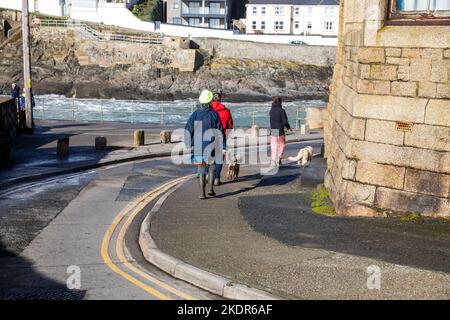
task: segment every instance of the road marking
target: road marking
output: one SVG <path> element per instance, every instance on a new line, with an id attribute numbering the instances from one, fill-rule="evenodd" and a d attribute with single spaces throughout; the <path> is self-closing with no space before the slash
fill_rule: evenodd
<path id="1" fill-rule="evenodd" d="M 133 210 L 130 216 L 135 217 L 146 205 L 177 184 L 191 177 L 189 176 L 173 180 L 144 195 L 137 200 L 130 203 L 118 214 L 106 232 L 102 242 L 101 251 L 101 255 L 106 265 L 112 270 L 127 280 L 154 296 L 162 300 L 173 300 L 173 298 L 142 282 L 118 267 L 112 260 L 109 254 L 109 246 L 113 235 L 118 226 L 128 213 Z M 158 280 L 147 275 L 143 276 L 148 280 L 181 297 L 185 297 L 189 299 L 196 299 L 181 292 Z M 123 248 L 119 252 L 117 246 L 118 242 L 116 242 L 116 251 L 121 261 L 129 264 L 123 253 Z M 125 233 L 131 223 L 132 220 L 128 219 L 129 223 L 123 226 L 121 232 L 125 229 L 120 237 L 123 244 L 124 237 Z M 146 274 L 136 268 L 138 275 Z"/>
<path id="2" fill-rule="evenodd" d="M 127 231 L 132 222 L 140 211 L 141 210 L 134 210 L 120 230 L 118 237 L 116 241 L 116 252 L 119 259 L 127 268 L 159 286 L 160 287 L 182 298 L 189 300 L 198 300 L 198 299 L 188 294 L 186 294 L 180 291 L 153 277 L 134 266 L 125 256 L 124 251 L 124 239 Z M 151 201 L 149 201 L 144 205 L 146 205 Z"/>

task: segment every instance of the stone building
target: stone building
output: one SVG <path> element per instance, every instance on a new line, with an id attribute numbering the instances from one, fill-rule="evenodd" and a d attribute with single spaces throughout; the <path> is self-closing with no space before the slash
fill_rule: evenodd
<path id="1" fill-rule="evenodd" d="M 370 0 L 341 0 L 339 45 L 328 107 L 325 135 L 326 154 L 328 167 L 325 180 L 325 184 L 339 214 L 373 216 L 388 211 L 408 213 L 415 212 L 430 216 L 450 215 L 449 193 L 450 187 L 450 1 Z"/>

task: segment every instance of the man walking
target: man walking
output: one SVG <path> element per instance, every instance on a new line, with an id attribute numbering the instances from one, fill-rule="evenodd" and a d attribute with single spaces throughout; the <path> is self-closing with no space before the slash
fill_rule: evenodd
<path id="1" fill-rule="evenodd" d="M 199 97 L 200 106 L 193 112 L 188 121 L 185 128 L 186 135 L 184 140 L 186 144 L 190 140 L 190 146 L 192 151 L 191 156 L 191 162 L 198 166 L 200 199 L 205 199 L 206 178 L 207 168 L 209 177 L 209 187 L 208 196 L 215 196 L 214 187 L 214 175 L 216 162 L 221 165 L 222 159 L 222 152 L 226 145 L 226 139 L 222 133 L 223 129 L 218 113 L 211 108 L 213 97 L 213 93 L 208 90 L 204 90 Z"/>

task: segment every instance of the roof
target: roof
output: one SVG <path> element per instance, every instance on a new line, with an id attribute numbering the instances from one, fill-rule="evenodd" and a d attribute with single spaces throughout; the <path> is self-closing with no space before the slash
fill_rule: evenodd
<path id="1" fill-rule="evenodd" d="M 297 5 L 304 5 L 308 6 L 319 5 L 339 5 L 339 0 L 249 0 L 249 4 L 276 4 Z"/>

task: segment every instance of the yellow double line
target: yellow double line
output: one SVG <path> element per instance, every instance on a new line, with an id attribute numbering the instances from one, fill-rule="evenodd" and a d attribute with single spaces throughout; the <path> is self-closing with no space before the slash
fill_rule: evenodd
<path id="1" fill-rule="evenodd" d="M 127 215 L 130 215 L 121 228 L 118 235 L 115 246 L 116 253 L 120 263 L 129 270 L 139 275 L 155 285 L 181 298 L 189 300 L 197 300 L 194 297 L 182 292 L 135 267 L 125 256 L 124 249 L 124 239 L 128 229 L 135 217 L 151 202 L 178 184 L 188 180 L 192 176 L 185 176 L 171 181 L 144 195 L 137 200 L 132 202 L 125 207 L 114 220 L 108 229 L 102 241 L 101 255 L 106 265 L 112 270 L 124 278 L 152 295 L 162 300 L 173 300 L 173 298 L 166 294 L 161 292 L 153 287 L 142 282 L 132 275 L 119 268 L 117 264 L 113 262 L 109 254 L 109 248 L 114 233 L 118 226 Z"/>

